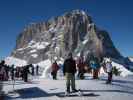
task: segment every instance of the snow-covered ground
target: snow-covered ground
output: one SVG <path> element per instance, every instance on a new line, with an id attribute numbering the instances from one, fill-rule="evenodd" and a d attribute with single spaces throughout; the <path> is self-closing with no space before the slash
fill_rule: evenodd
<path id="1" fill-rule="evenodd" d="M 16 81 L 14 87 L 15 92 L 11 92 L 13 91 L 13 86 L 11 81 L 7 82 L 4 82 L 4 86 L 3 89 L 5 92 L 5 96 L 6 94 L 5 100 L 132 100 L 133 96 L 133 77 L 131 78 L 124 77 L 126 78 L 120 77 L 114 77 L 114 80 L 112 84 L 110 85 L 105 84 L 106 78 L 107 77 L 103 77 L 99 79 L 101 80 L 92 80 L 89 76 L 85 79 L 87 80 L 76 80 L 76 85 L 77 89 L 81 89 L 84 95 L 80 97 L 74 94 L 72 96 L 68 97 L 62 97 L 64 93 L 65 89 L 65 81 L 64 79 L 60 80 L 45 79 L 41 79 L 33 78 L 35 79 L 30 82 L 32 83 L 25 83 L 21 81 Z"/>
<path id="2" fill-rule="evenodd" d="M 100 80 L 92 80 L 90 75 L 86 74 L 86 79 L 84 80 L 78 80 L 76 77 L 76 87 L 79 89 L 81 89 L 84 95 L 80 97 L 76 95 L 75 94 L 70 97 L 62 97 L 65 91 L 65 81 L 62 73 L 60 69 L 58 72 L 58 79 L 60 80 L 52 80 L 50 76 L 51 65 L 51 61 L 50 60 L 46 60 L 39 63 L 37 64 L 39 65 L 42 72 L 42 76 L 40 77 L 36 77 L 30 78 L 31 82 L 32 83 L 26 83 L 22 81 L 19 80 L 15 81 L 15 83 L 14 88 L 15 92 L 11 92 L 13 91 L 13 83 L 12 81 L 4 82 L 3 85 L 3 90 L 5 93 L 5 100 L 63 100 L 61 99 L 68 100 L 90 100 L 88 99 L 95 100 L 132 100 L 133 96 L 133 73 L 128 70 L 122 65 L 115 62 L 112 62 L 113 66 L 115 66 L 121 70 L 122 72 L 120 77 L 118 77 L 114 76 L 114 80 L 112 84 L 110 85 L 105 84 L 107 74 L 102 71 L 104 70 L 101 70 L 101 73 Z M 9 56 L 6 60 L 6 64 L 12 65 L 13 64 L 17 66 L 18 65 L 26 65 L 26 62 L 22 60 L 10 57 Z M 62 61 L 61 61 L 57 63 L 62 63 Z"/>

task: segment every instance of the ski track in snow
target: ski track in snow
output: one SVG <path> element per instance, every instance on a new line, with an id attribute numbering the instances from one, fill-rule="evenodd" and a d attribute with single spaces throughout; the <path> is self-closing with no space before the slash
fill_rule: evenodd
<path id="1" fill-rule="evenodd" d="M 62 96 L 65 90 L 65 80 L 61 80 L 43 79 L 34 77 L 29 79 L 35 79 L 30 81 L 32 82 L 28 84 L 22 81 L 16 81 L 14 87 L 15 93 L 12 93 L 13 89 L 12 81 L 4 82 L 3 85 L 4 85 L 3 89 L 5 92 L 5 96 L 6 94 L 5 100 L 132 100 L 133 96 L 133 77 L 132 79 L 130 78 L 114 77 L 113 83 L 110 85 L 105 84 L 106 78 L 107 77 L 103 77 L 99 79 L 101 80 L 92 80 L 91 77 L 86 78 L 86 80 L 76 80 L 76 85 L 77 89 L 81 89 L 83 92 L 83 93 L 85 96 L 78 97 L 80 96 L 74 95 L 70 97 L 60 97 L 61 94 Z"/>

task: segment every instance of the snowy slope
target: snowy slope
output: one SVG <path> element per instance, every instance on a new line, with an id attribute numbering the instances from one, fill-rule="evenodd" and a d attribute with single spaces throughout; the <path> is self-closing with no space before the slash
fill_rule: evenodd
<path id="1" fill-rule="evenodd" d="M 44 72 L 43 70 L 42 74 L 41 78 L 49 78 L 49 75 L 51 71 L 51 61 L 50 60 L 46 60 L 41 62 L 37 65 L 40 65 L 43 69 L 44 67 Z M 130 71 L 124 67 L 124 65 L 116 63 L 117 62 L 112 61 L 112 65 L 115 66 L 117 67 L 115 68 L 118 68 L 121 72 L 120 76 L 124 77 L 129 76 L 133 76 L 133 72 Z M 100 73 L 101 76 L 104 75 L 108 74 L 104 72 L 103 68 L 101 68 Z M 61 61 L 58 62 L 57 60 L 58 65 L 59 63 L 62 64 L 63 64 L 63 60 Z M 58 74 L 60 74 L 59 72 L 61 71 L 59 71 Z M 62 75 L 63 74 L 61 74 L 61 75 Z"/>
<path id="2" fill-rule="evenodd" d="M 48 58 L 48 60 L 43 61 L 37 64 L 43 69 L 41 78 L 49 78 L 49 75 L 51 71 L 51 62 Z"/>
<path id="3" fill-rule="evenodd" d="M 7 57 L 5 60 L 5 62 L 6 64 L 11 66 L 12 65 L 19 66 L 23 66 L 27 64 L 28 63 L 24 60 L 19 59 L 14 57 Z"/>
<path id="4" fill-rule="evenodd" d="M 13 90 L 12 82 L 11 81 L 2 83 L 4 84 L 3 90 L 4 90 L 6 95 L 5 100 L 132 100 L 133 96 L 133 80 L 128 78 L 115 77 L 114 76 L 112 85 L 107 85 L 105 84 L 106 78 L 98 80 L 90 80 L 92 79 L 84 80 L 76 80 L 76 87 L 77 89 L 81 89 L 84 95 L 85 96 L 80 96 L 80 97 L 75 94 L 69 97 L 62 97 L 64 94 L 66 88 L 65 85 L 65 80 L 60 80 L 42 79 L 38 79 L 32 78 L 35 79 L 30 82 L 32 83 L 27 83 L 20 81 L 18 81 L 16 80 L 14 88 L 16 93 L 12 92 Z"/>
<path id="5" fill-rule="evenodd" d="M 121 73 L 121 76 L 125 77 L 128 76 L 133 75 L 133 72 L 132 72 L 127 69 L 122 65 L 115 62 L 112 62 L 112 65 L 115 66 L 116 66 L 116 68 L 120 69 Z"/>
<path id="6" fill-rule="evenodd" d="M 42 74 L 41 78 L 49 78 L 50 77 L 51 67 L 51 62 L 49 59 L 45 60 L 34 65 L 39 65 L 40 67 L 40 73 Z M 23 66 L 27 64 L 27 62 L 23 60 L 17 58 L 11 57 L 7 57 L 5 60 L 6 64 L 11 66 L 12 65 L 14 64 L 16 66 Z M 120 69 L 121 73 L 121 76 L 124 77 L 133 75 L 133 72 L 132 72 L 127 69 L 121 64 L 119 64 L 113 61 L 112 64 L 114 66 L 116 66 L 116 68 Z M 101 69 L 100 71 L 101 75 L 105 75 L 106 74 L 102 68 Z M 63 62 L 63 60 L 56 63 L 60 64 L 58 63 L 62 64 Z"/>
<path id="7" fill-rule="evenodd" d="M 129 57 L 129 59 L 132 63 L 133 61 L 133 57 Z"/>

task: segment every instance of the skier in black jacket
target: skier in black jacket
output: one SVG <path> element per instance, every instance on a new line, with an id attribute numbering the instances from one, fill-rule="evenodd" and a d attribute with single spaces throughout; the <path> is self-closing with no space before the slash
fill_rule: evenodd
<path id="1" fill-rule="evenodd" d="M 69 53 L 68 56 L 68 58 L 64 61 L 63 72 L 66 77 L 66 88 L 67 88 L 66 92 L 69 93 L 70 93 L 70 86 L 71 84 L 72 92 L 77 92 L 77 90 L 75 88 L 75 77 L 76 69 L 76 65 L 75 61 L 72 56 L 72 53 Z"/>

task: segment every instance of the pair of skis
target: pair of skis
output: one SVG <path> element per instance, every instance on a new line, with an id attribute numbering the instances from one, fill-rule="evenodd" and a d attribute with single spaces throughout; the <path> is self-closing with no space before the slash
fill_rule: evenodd
<path id="1" fill-rule="evenodd" d="M 66 90 L 65 95 L 66 96 L 73 96 L 71 95 L 75 94 L 79 96 L 83 96 L 83 92 L 79 89 L 79 90 L 75 92 L 70 92 L 69 94 Z"/>

